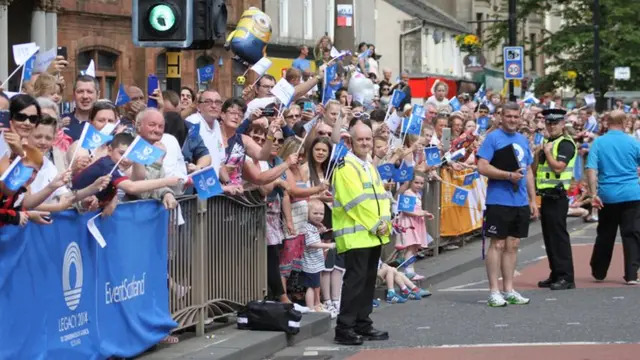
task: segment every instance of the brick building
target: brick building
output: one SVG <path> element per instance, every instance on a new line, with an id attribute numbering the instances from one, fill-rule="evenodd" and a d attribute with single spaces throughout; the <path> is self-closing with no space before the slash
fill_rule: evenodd
<path id="1" fill-rule="evenodd" d="M 163 49 L 151 49 L 135 48 L 132 42 L 131 0 L 0 0 L 0 33 L 7 22 L 8 38 L 3 42 L 4 35 L 0 34 L 0 43 L 2 47 L 0 65 L 0 77 L 4 77 L 4 71 L 10 73 L 16 67 L 11 56 L 11 45 L 33 41 L 45 50 L 57 46 L 67 47 L 69 66 L 63 75 L 67 81 L 74 78 L 81 70 L 85 70 L 92 58 L 96 65 L 96 76 L 100 81 L 103 98 L 115 99 L 119 84 L 134 85 L 145 88 L 147 74 L 155 74 L 164 81 L 166 69 L 166 59 Z M 223 96 L 230 96 L 241 92 L 241 86 L 234 86 L 234 79 L 246 70 L 230 58 L 231 54 L 222 48 L 223 38 L 212 50 L 184 51 L 182 57 L 182 84 L 196 88 L 196 68 L 213 63 L 216 67 L 213 87 L 219 90 Z M 262 0 L 227 0 L 228 16 L 228 31 L 233 30 L 237 21 L 244 10 L 251 6 L 262 8 Z M 67 88 L 65 95 L 70 95 L 71 90 Z M 3 9 L 8 16 L 3 18 Z M 3 61 L 6 67 L 2 69 Z"/>

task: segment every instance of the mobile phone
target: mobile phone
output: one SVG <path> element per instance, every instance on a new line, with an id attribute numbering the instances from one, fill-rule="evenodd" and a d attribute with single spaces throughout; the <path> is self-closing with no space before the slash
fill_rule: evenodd
<path id="1" fill-rule="evenodd" d="M 147 107 L 152 108 L 157 108 L 158 106 L 157 101 L 153 99 L 149 98 L 153 93 L 159 86 L 158 77 L 152 74 L 148 76 L 147 88 L 148 98 L 147 103 Z"/>
<path id="2" fill-rule="evenodd" d="M 41 218 L 46 221 L 49 222 L 51 222 L 51 216 L 46 215 L 42 215 Z"/>
<path id="3" fill-rule="evenodd" d="M 0 113 L 0 128 L 10 128 L 10 114 L 9 110 L 1 110 Z"/>
<path id="4" fill-rule="evenodd" d="M 353 96 L 350 94 L 348 94 L 347 97 L 347 106 L 351 106 L 352 100 L 353 100 Z"/>
<path id="5" fill-rule="evenodd" d="M 303 111 L 309 111 L 313 113 L 315 113 L 315 111 L 313 103 L 309 101 L 305 101 L 304 104 Z"/>
<path id="6" fill-rule="evenodd" d="M 57 56 L 63 56 L 66 60 L 68 55 L 67 51 L 67 47 L 58 47 L 57 50 Z"/>
<path id="7" fill-rule="evenodd" d="M 441 141 L 443 148 L 444 151 L 448 151 L 450 149 L 451 143 L 451 129 L 449 128 L 443 128 Z"/>
<path id="8" fill-rule="evenodd" d="M 261 111 L 263 116 L 270 117 L 274 116 L 276 113 L 276 109 L 272 107 L 268 107 L 270 108 L 265 108 Z"/>

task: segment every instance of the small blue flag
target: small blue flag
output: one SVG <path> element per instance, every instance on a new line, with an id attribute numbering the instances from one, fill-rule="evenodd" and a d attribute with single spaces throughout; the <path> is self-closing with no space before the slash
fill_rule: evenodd
<path id="1" fill-rule="evenodd" d="M 122 106 L 126 104 L 131 101 L 130 98 L 126 92 L 123 84 L 120 84 L 115 103 L 116 106 Z"/>
<path id="2" fill-rule="evenodd" d="M 204 83 L 210 81 L 212 81 L 214 77 L 215 69 L 213 64 L 211 64 L 197 69 L 198 83 Z"/>
<path id="3" fill-rule="evenodd" d="M 337 71 L 338 67 L 337 68 L 337 63 L 327 67 L 325 70 L 326 74 L 326 79 L 327 83 L 328 83 L 336 79 L 337 75 Z M 323 86 L 327 86 L 327 84 L 326 84 Z"/>
<path id="4" fill-rule="evenodd" d="M 197 140 L 200 132 L 200 123 L 198 122 L 199 123 L 192 124 L 188 132 L 187 138 L 191 139 L 192 140 Z"/>
<path id="5" fill-rule="evenodd" d="M 378 169 L 377 167 L 380 176 L 382 180 L 390 180 L 393 178 L 394 172 L 394 168 L 393 164 L 388 163 L 378 166 Z"/>
<path id="6" fill-rule="evenodd" d="M 474 96 L 474 101 L 477 102 L 478 102 L 484 99 L 486 95 L 486 93 L 484 83 L 483 83 Z"/>
<path id="7" fill-rule="evenodd" d="M 463 185 L 466 186 L 472 185 L 474 180 L 477 178 L 476 174 L 478 173 L 474 171 L 474 172 L 471 173 L 466 175 L 463 182 Z"/>
<path id="8" fill-rule="evenodd" d="M 398 266 L 398 270 L 399 269 L 405 268 L 414 263 L 417 261 L 417 255 L 414 255 L 407 259 Z"/>
<path id="9" fill-rule="evenodd" d="M 3 182 L 5 184 L 5 188 L 10 191 L 15 192 L 27 183 L 31 177 L 35 169 L 25 166 L 22 161 L 22 159 L 19 155 L 11 164 L 7 170 L 0 176 L 0 182 Z"/>
<path id="10" fill-rule="evenodd" d="M 459 111 L 461 107 L 461 105 L 456 95 L 449 100 L 449 104 L 452 108 L 453 111 Z"/>
<path id="11" fill-rule="evenodd" d="M 93 126 L 86 121 L 83 131 L 79 140 L 81 147 L 85 149 L 92 150 L 96 149 L 112 140 L 113 136 L 106 134 L 104 134 L 99 131 Z"/>
<path id="12" fill-rule="evenodd" d="M 407 118 L 403 118 L 402 126 L 401 131 L 404 134 L 416 135 L 420 135 L 420 126 L 422 121 L 420 117 L 418 117 L 413 114 L 411 116 Z"/>
<path id="13" fill-rule="evenodd" d="M 396 108 L 400 107 L 400 106 L 406 95 L 403 91 L 396 89 L 394 89 L 390 102 L 392 107 Z"/>
<path id="14" fill-rule="evenodd" d="M 395 171 L 393 180 L 399 183 L 406 182 L 407 182 L 412 180 L 414 175 L 414 167 L 412 166 L 407 165 L 406 163 L 402 163 L 400 167 Z"/>
<path id="15" fill-rule="evenodd" d="M 468 190 L 461 188 L 456 187 L 456 189 L 453 194 L 452 198 L 452 202 L 455 204 L 460 206 L 464 206 L 466 202 L 469 192 Z"/>
<path id="16" fill-rule="evenodd" d="M 441 156 L 439 148 L 435 146 L 431 146 L 433 147 L 428 147 L 424 149 L 425 153 L 426 162 L 429 167 L 432 167 L 440 165 L 442 161 L 441 160 Z"/>
<path id="17" fill-rule="evenodd" d="M 576 181 L 581 181 L 583 177 L 583 158 L 580 154 L 576 154 L 576 159 L 574 165 L 574 177 Z"/>
<path id="18" fill-rule="evenodd" d="M 534 145 L 540 145 L 543 143 L 544 139 L 544 135 L 539 131 L 535 133 L 534 141 Z"/>
<path id="19" fill-rule="evenodd" d="M 629 113 L 631 111 L 631 107 L 628 105 L 624 105 L 624 111 L 625 113 Z"/>
<path id="20" fill-rule="evenodd" d="M 331 160 L 332 161 L 336 162 L 341 160 L 347 155 L 349 151 L 345 144 L 344 145 L 344 140 L 341 140 L 337 145 L 333 145 Z"/>
<path id="21" fill-rule="evenodd" d="M 30 57 L 27 61 L 23 66 L 23 81 L 27 81 L 31 80 L 33 73 L 34 68 L 36 61 L 36 57 L 37 53 Z"/>
<path id="22" fill-rule="evenodd" d="M 371 49 L 366 49 L 364 52 L 358 55 L 358 60 L 365 59 L 366 59 L 371 55 L 372 51 Z"/>
<path id="23" fill-rule="evenodd" d="M 199 198 L 204 200 L 218 195 L 224 193 L 215 171 L 212 167 L 209 167 L 193 173 L 191 176 L 195 188 Z"/>
<path id="24" fill-rule="evenodd" d="M 478 126 L 480 130 L 480 132 L 482 132 L 486 131 L 489 127 L 490 120 L 489 117 L 485 116 L 484 116 L 477 119 Z"/>
<path id="25" fill-rule="evenodd" d="M 150 144 L 138 135 L 134 140 L 127 150 L 123 156 L 124 157 L 134 162 L 145 165 L 150 165 L 154 163 L 160 159 L 164 155 L 165 151 L 154 146 Z"/>
<path id="26" fill-rule="evenodd" d="M 342 82 L 341 82 L 334 84 L 328 83 L 324 85 L 323 90 L 323 105 L 327 105 L 325 104 L 330 100 L 335 99 L 335 94 L 342 86 Z"/>
<path id="27" fill-rule="evenodd" d="M 411 115 L 417 117 L 421 119 L 425 117 L 425 111 L 424 106 L 415 104 L 412 109 L 412 111 Z"/>
<path id="28" fill-rule="evenodd" d="M 399 198 L 398 203 L 398 211 L 410 212 L 414 212 L 416 207 L 417 199 L 415 196 L 410 196 L 402 194 Z"/>

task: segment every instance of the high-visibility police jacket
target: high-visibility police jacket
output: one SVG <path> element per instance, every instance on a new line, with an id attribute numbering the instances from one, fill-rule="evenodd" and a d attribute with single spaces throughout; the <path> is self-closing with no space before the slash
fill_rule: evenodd
<path id="1" fill-rule="evenodd" d="M 334 206 L 332 212 L 332 227 L 338 253 L 342 253 L 351 249 L 368 248 L 388 243 L 391 232 L 391 199 L 385 190 L 381 179 L 376 168 L 370 163 L 363 161 L 350 153 L 338 164 L 333 176 L 333 188 Z M 385 237 L 376 235 L 377 229 L 384 222 L 388 227 Z"/>
<path id="2" fill-rule="evenodd" d="M 565 135 L 559 137 L 553 141 L 552 156 L 556 159 L 558 154 L 559 144 L 565 140 L 569 141 L 575 146 L 574 155 L 565 168 L 560 174 L 556 174 L 549 165 L 548 160 L 538 165 L 536 176 L 536 186 L 538 190 L 542 190 L 558 188 L 559 183 L 565 191 L 569 189 L 574 172 L 574 166 L 576 158 L 576 151 L 575 143 L 571 137 Z M 545 139 L 544 144 L 546 145 L 549 141 Z"/>

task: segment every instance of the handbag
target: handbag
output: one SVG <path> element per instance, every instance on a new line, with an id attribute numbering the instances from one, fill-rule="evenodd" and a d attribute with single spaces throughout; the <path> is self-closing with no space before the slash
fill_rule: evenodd
<path id="1" fill-rule="evenodd" d="M 302 315 L 300 312 L 295 310 L 293 304 L 276 302 L 263 300 L 264 301 L 252 301 L 246 304 L 237 314 L 237 323 L 238 329 L 245 330 L 270 331 L 278 331 L 293 335 L 298 334 L 300 330 L 300 322 Z"/>

